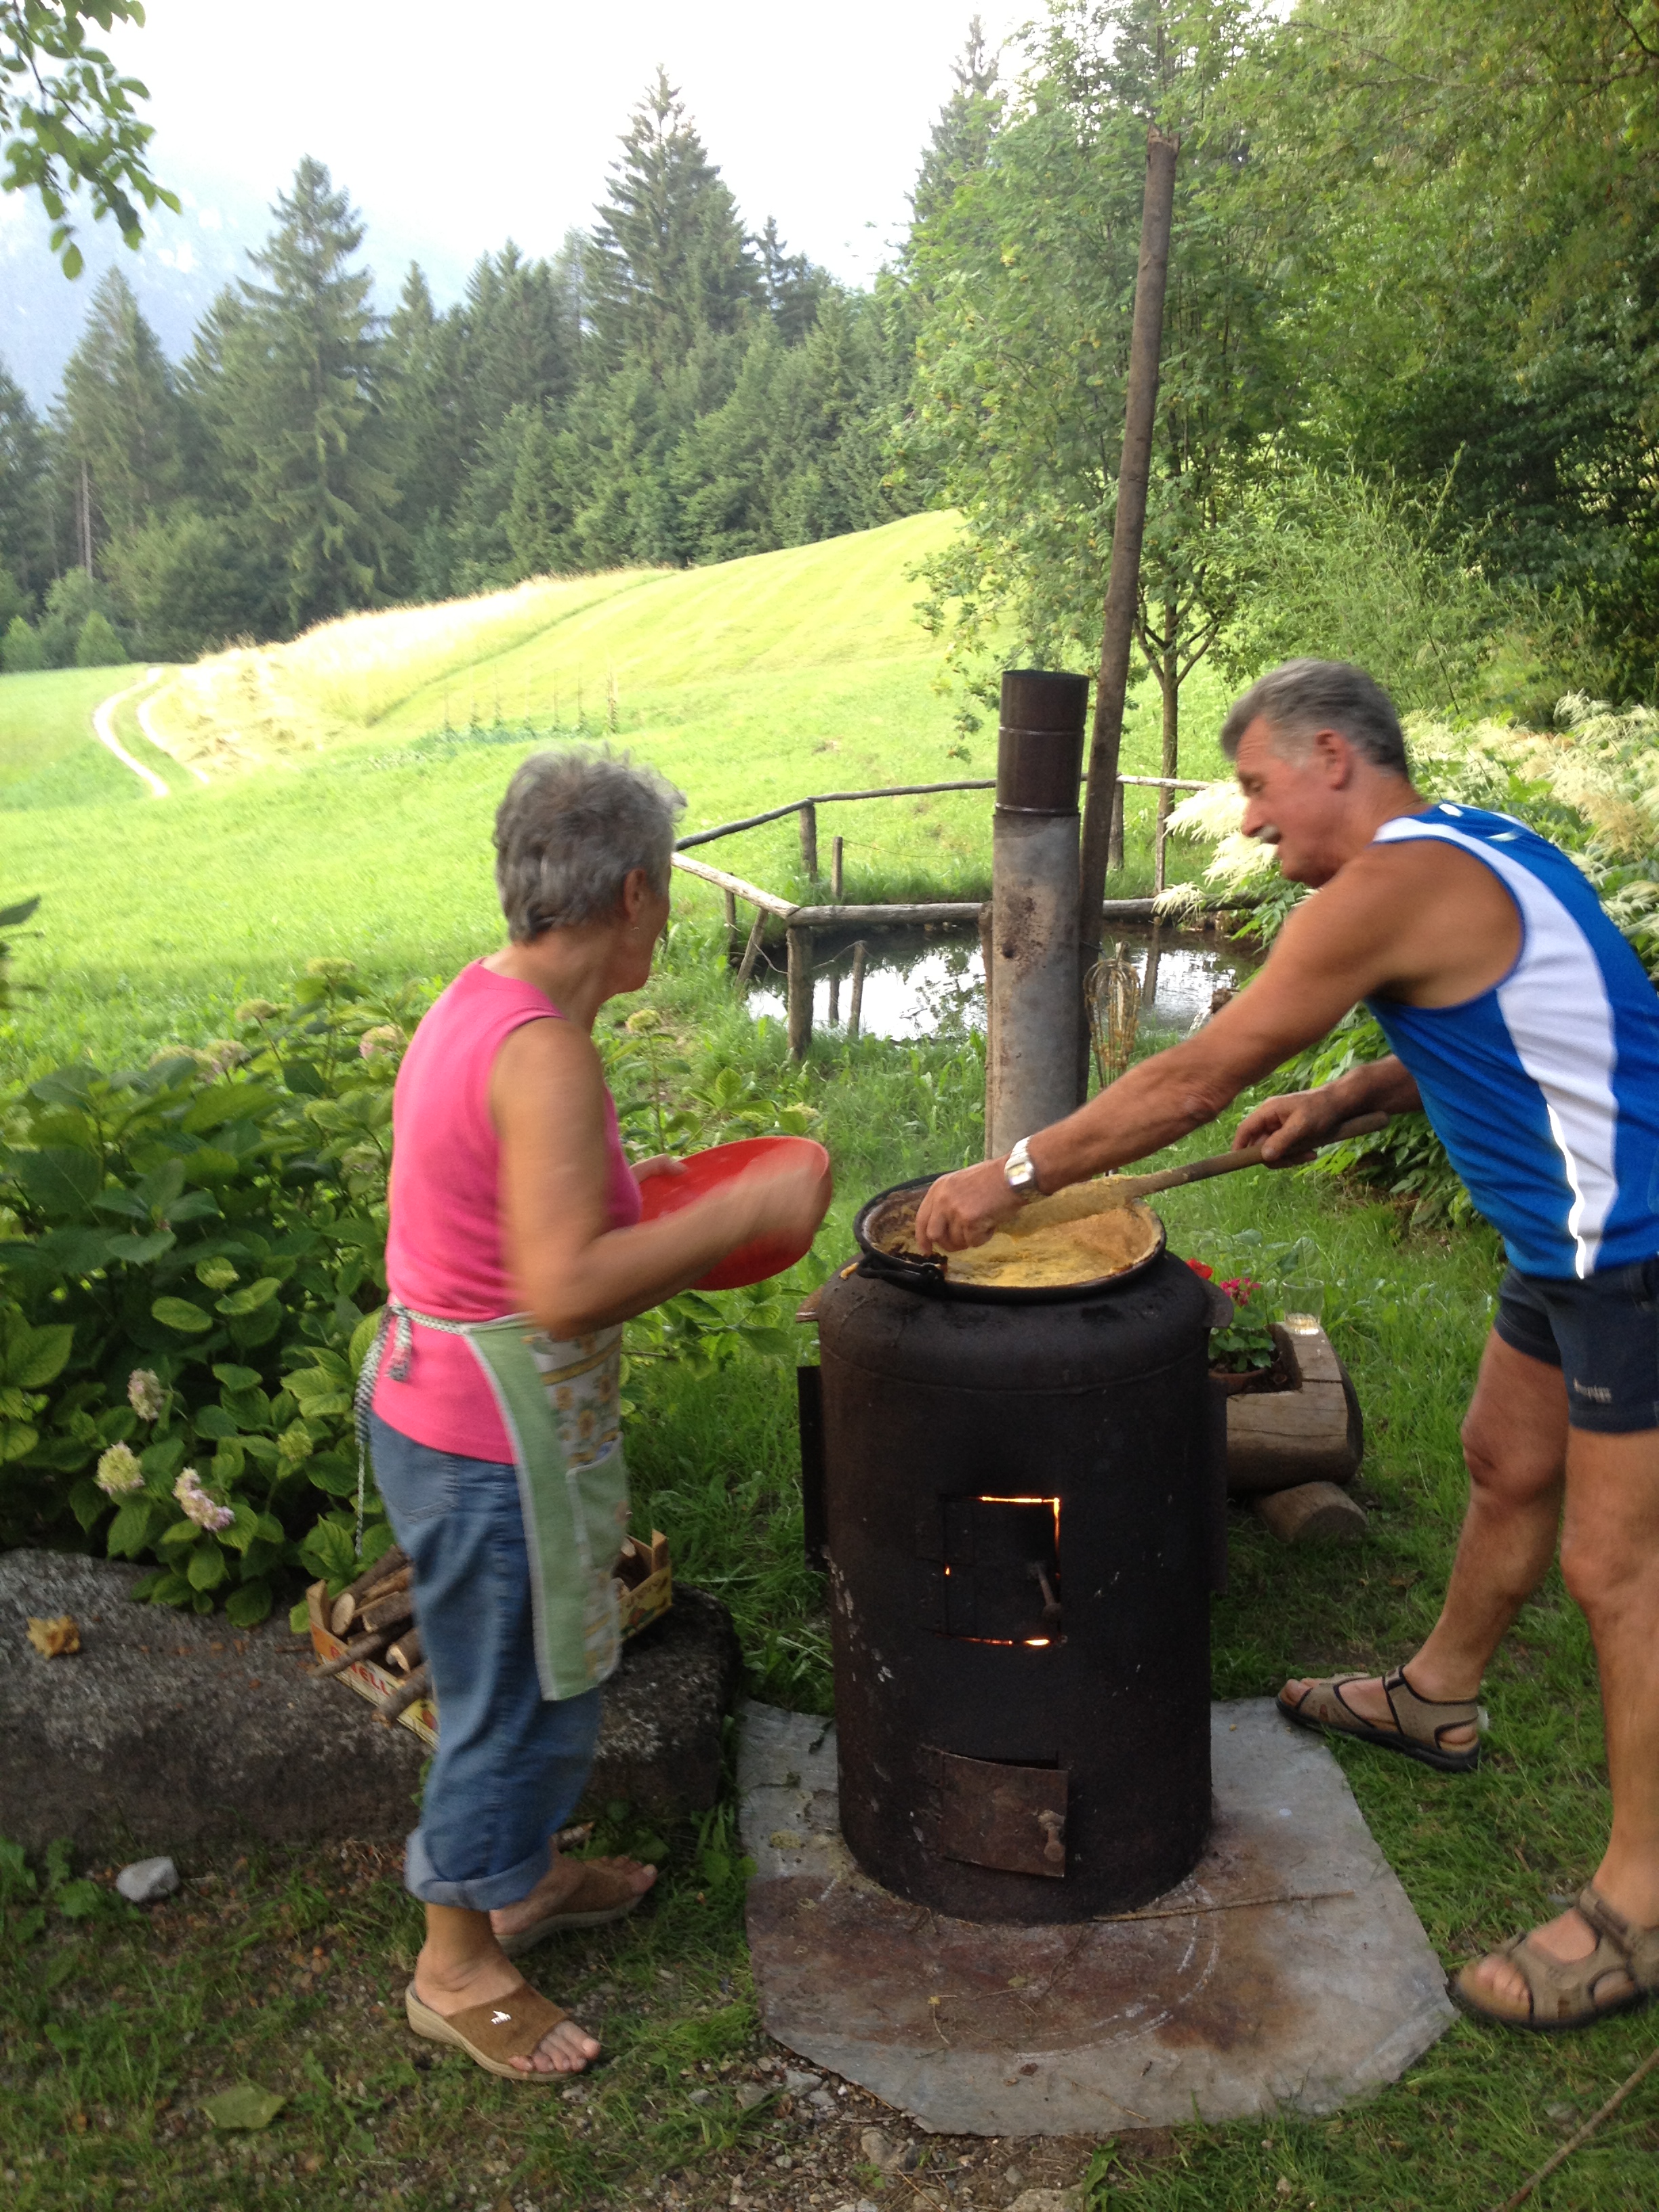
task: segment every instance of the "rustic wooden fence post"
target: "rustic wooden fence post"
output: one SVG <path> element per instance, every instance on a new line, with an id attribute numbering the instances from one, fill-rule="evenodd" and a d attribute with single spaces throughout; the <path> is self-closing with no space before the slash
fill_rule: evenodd
<path id="1" fill-rule="evenodd" d="M 810 928 L 791 927 L 787 929 L 788 1044 L 790 1057 L 798 1062 L 805 1059 L 810 1048 L 812 1032 L 812 970 L 813 933 Z"/>
<path id="2" fill-rule="evenodd" d="M 844 837 L 836 834 L 832 840 L 831 863 L 831 902 L 837 905 L 843 902 L 843 870 Z"/>
<path id="3" fill-rule="evenodd" d="M 867 948 L 865 940 L 860 940 L 854 948 L 847 1031 L 848 1042 L 856 1042 L 860 1034 Z"/>
<path id="4" fill-rule="evenodd" d="M 737 982 L 739 988 L 746 986 L 750 979 L 761 947 L 766 916 L 764 909 L 757 905 L 754 919 L 737 973 Z"/>
<path id="5" fill-rule="evenodd" d="M 1113 812 L 1118 799 L 1119 759 L 1150 475 L 1179 141 L 1154 125 L 1148 127 L 1146 179 L 1115 507 L 1083 829 L 1079 888 L 1079 970 L 1085 975 L 1098 957 L 1103 926 L 1102 910 Z M 1076 1021 L 1079 1071 L 1087 1071 L 1088 1024 L 1079 995 Z"/>
<path id="6" fill-rule="evenodd" d="M 799 831 L 803 872 L 810 881 L 817 881 L 819 874 L 817 844 L 816 805 L 809 800 L 801 805 L 799 811 Z"/>

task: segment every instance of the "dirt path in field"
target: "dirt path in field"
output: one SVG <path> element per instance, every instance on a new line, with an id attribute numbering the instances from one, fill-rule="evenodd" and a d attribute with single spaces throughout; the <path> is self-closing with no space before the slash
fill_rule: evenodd
<path id="1" fill-rule="evenodd" d="M 118 762 L 143 781 L 154 798 L 164 799 L 171 795 L 168 783 L 129 753 L 114 732 L 114 714 L 118 706 L 136 694 L 148 690 L 159 681 L 164 672 L 161 667 L 151 667 L 137 681 L 104 700 L 93 712 L 92 726 L 98 739 Z"/>

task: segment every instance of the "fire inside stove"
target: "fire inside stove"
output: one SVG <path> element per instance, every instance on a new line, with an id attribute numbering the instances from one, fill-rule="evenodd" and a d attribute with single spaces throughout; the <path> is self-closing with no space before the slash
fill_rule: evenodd
<path id="1" fill-rule="evenodd" d="M 924 1610 L 927 1625 L 940 1635 L 986 1644 L 1042 1650 L 1064 1641 L 1060 1556 L 1060 1499 L 1040 1495 L 979 1495 L 934 1500 L 938 1528 L 924 1528 L 920 1550 L 924 1567 Z"/>

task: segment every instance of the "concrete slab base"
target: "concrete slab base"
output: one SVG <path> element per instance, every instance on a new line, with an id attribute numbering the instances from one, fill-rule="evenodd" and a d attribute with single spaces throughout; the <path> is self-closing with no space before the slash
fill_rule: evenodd
<path id="1" fill-rule="evenodd" d="M 1375 1844 L 1334 1759 L 1317 1739 L 1284 1723 L 1262 1698 L 1212 1708 L 1215 1823 L 1206 1856 L 1187 1881 L 1153 1905 L 1121 1918 L 1041 1927 L 1002 1927 L 950 1919 L 900 1899 L 859 1874 L 839 1834 L 834 1723 L 750 1703 L 744 1709 L 738 1765 L 743 1845 L 757 1866 L 747 1898 L 748 1933 L 763 2020 L 769 2034 L 807 2059 L 869 2089 L 933 2132 L 1006 2136 L 1083 2134 L 1274 2112 L 1325 2113 L 1396 2078 L 1451 2021 L 1442 1970 L 1404 1892 Z"/>

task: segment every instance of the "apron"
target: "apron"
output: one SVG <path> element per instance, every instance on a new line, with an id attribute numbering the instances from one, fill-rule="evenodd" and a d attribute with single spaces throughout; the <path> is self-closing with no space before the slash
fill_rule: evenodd
<path id="1" fill-rule="evenodd" d="M 620 1653 L 619 1619 L 612 1571 L 629 1523 L 629 1503 L 618 1412 L 621 1325 L 569 1341 L 552 1340 L 523 1314 L 471 1323 L 428 1316 L 390 1299 L 357 1380 L 355 1405 L 359 1452 L 358 1546 L 361 1550 L 368 1415 L 389 1333 L 392 1339 L 392 1378 L 406 1380 L 412 1349 L 411 1323 L 465 1338 L 486 1376 L 512 1446 L 530 1571 L 536 1664 L 544 1700 L 568 1699 L 602 1683 L 616 1670 Z"/>

